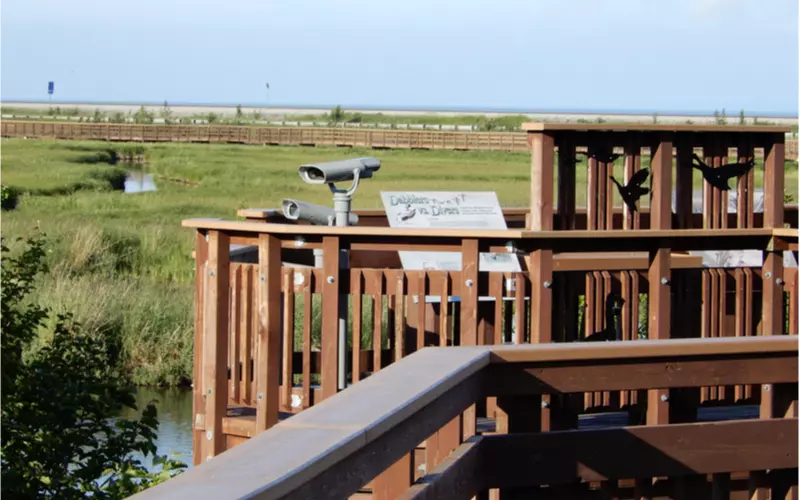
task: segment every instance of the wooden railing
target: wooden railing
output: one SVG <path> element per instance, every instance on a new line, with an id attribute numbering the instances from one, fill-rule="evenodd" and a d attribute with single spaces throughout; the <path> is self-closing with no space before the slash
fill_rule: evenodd
<path id="1" fill-rule="evenodd" d="M 672 340 L 595 345 L 585 344 L 487 347 L 425 348 L 301 414 L 294 416 L 219 457 L 134 497 L 138 499 L 175 498 L 211 499 L 242 498 L 287 499 L 348 498 L 370 481 L 395 474 L 382 485 L 384 498 L 422 499 L 515 498 L 596 498 L 599 494 L 616 498 L 731 498 L 736 493 L 752 494 L 754 498 L 782 498 L 797 494 L 797 349 L 797 336 Z M 549 432 L 557 418 L 554 401 L 577 393 L 598 391 L 644 391 L 649 405 L 642 425 Z M 666 418 L 697 410 L 687 405 L 684 394 L 708 386 L 756 385 L 762 395 L 758 418 L 684 423 Z M 503 416 L 493 431 L 478 432 L 475 408 L 488 398 L 493 399 Z M 424 440 L 432 444 L 422 458 L 426 472 L 413 485 L 404 474 L 416 446 Z M 447 434 L 450 421 L 459 423 L 456 434 Z"/>
<path id="2" fill-rule="evenodd" d="M 195 463 L 201 463 L 275 425 L 279 419 L 315 405 L 337 393 L 337 359 L 346 357 L 348 384 L 355 384 L 427 345 L 456 346 L 580 341 L 610 328 L 605 301 L 612 291 L 624 300 L 616 318 L 622 340 L 681 338 L 747 337 L 798 332 L 797 268 L 782 268 L 782 250 L 796 250 L 797 230 L 785 229 L 590 231 L 435 231 L 382 228 L 338 228 L 199 219 L 184 221 L 184 226 L 197 230 L 197 321 L 195 341 Z M 604 391 L 555 402 L 557 426 L 568 429 L 580 413 L 623 410 L 634 419 L 646 410 L 646 396 L 636 391 Z M 367 259 L 383 267 L 386 259 L 396 258 L 397 250 L 461 251 L 464 264 L 461 271 L 415 271 L 363 266 Z M 680 253 L 689 250 L 720 250 L 746 248 L 764 251 L 764 267 L 703 269 L 696 258 Z M 749 386 L 706 386 L 686 407 L 752 403 L 757 405 L 763 394 Z M 523 256 L 524 272 L 511 274 L 479 272 L 476 265 L 479 252 L 509 252 Z M 298 267 L 294 262 L 311 262 L 312 249 L 323 249 L 323 255 L 338 255 L 340 249 L 350 250 L 352 269 L 341 271 L 337 262 L 324 259 L 323 268 Z M 342 296 L 349 303 L 349 344 L 345 353 L 338 350 L 337 317 Z M 230 262 L 230 244 L 256 246 L 256 263 Z M 497 417 L 497 404 L 489 403 L 480 413 L 488 418 Z"/>
<path id="3" fill-rule="evenodd" d="M 374 130 L 316 127 L 282 127 L 215 125 L 151 125 L 96 123 L 62 123 L 29 121 L 3 120 L 0 124 L 3 137 L 15 137 L 143 142 L 209 142 L 286 145 L 322 145 L 401 149 L 495 150 L 504 151 L 528 151 L 525 133 L 484 132 L 448 132 L 416 130 Z"/>
<path id="4" fill-rule="evenodd" d="M 672 339 L 702 339 L 720 342 L 798 333 L 798 269 L 784 266 L 784 251 L 797 252 L 797 209 L 783 206 L 785 136 L 781 127 L 585 126 L 585 130 L 560 124 L 530 124 L 528 142 L 531 146 L 531 207 L 523 213 L 506 212 L 509 230 L 390 229 L 380 214 L 363 217 L 361 227 L 339 228 L 289 224 L 270 211 L 246 211 L 244 222 L 201 219 L 184 221 L 184 226 L 196 230 L 196 308 L 194 390 L 194 462 L 201 465 L 286 420 L 291 423 L 344 389 L 337 378 L 344 377 L 345 395 L 399 365 L 404 358 L 429 346 L 469 347 L 505 344 L 561 344 L 606 339 L 611 347 Z M 370 454 L 378 474 L 368 488 L 376 499 L 394 498 L 419 476 L 417 457 L 424 453 L 426 471 L 437 465 L 466 438 L 479 434 L 475 421 L 494 422 L 495 431 L 576 430 L 583 415 L 621 411 L 627 423 L 655 425 L 696 422 L 703 410 L 713 407 L 760 405 L 762 416 L 772 411 L 773 387 L 728 376 L 693 381 L 688 385 L 637 385 L 640 372 L 628 372 L 625 384 L 592 385 L 587 380 L 609 381 L 605 368 L 593 371 L 581 365 L 583 384 L 545 394 L 539 399 L 505 401 L 502 394 L 465 401 L 463 415 L 422 430 L 417 449 L 384 450 L 389 459 Z M 737 179 L 737 214 L 728 214 L 727 191 L 703 181 L 703 213 L 693 215 L 691 154 L 699 147 L 706 163 L 715 169 L 726 163 L 732 146 L 738 161 L 750 161 L 759 149 L 764 158 L 763 179 L 765 198 L 763 213 L 756 213 L 754 204 L 755 170 Z M 617 209 L 609 176 L 616 165 L 610 151 L 621 147 L 626 182 L 650 156 L 650 210 Z M 458 271 L 405 270 L 400 264 L 398 251 L 455 252 L 462 256 Z M 690 251 L 754 249 L 763 258 L 746 267 L 707 267 Z M 509 253 L 520 261 L 521 273 L 481 272 L 479 253 Z M 586 210 L 577 209 L 576 155 L 582 146 L 589 154 Z M 494 460 L 492 441 L 474 440 L 462 454 Z M 664 380 L 683 380 L 684 363 L 662 366 Z M 339 347 L 339 318 L 346 320 L 347 343 Z M 390 389 L 383 399 L 374 399 L 378 409 L 392 407 Z M 350 425 L 358 427 L 368 413 L 352 412 Z M 348 251 L 348 269 L 339 268 L 339 252 Z M 687 437 L 714 431 L 687 427 Z M 322 265 L 316 268 L 312 250 L 322 251 Z M 417 372 L 405 372 L 410 388 Z M 731 481 L 720 475 L 714 479 L 723 486 Z M 354 472 L 360 482 L 371 474 Z M 662 468 L 642 473 L 660 476 Z M 639 491 L 654 484 L 639 481 Z M 495 487 L 489 480 L 476 489 Z M 343 359 L 347 373 L 337 371 Z M 647 440 L 649 430 L 635 436 Z M 681 472 L 667 467 L 665 475 Z"/>
<path id="5" fill-rule="evenodd" d="M 210 142 L 285 145 L 324 145 L 397 149 L 426 149 L 530 151 L 525 132 L 473 132 L 413 130 L 357 129 L 322 127 L 241 126 L 233 125 L 160 125 L 97 123 L 63 123 L 42 121 L 4 120 L 0 124 L 0 134 L 4 137 L 18 137 L 143 142 Z M 792 159 L 798 159 L 797 139 L 786 140 L 786 156 Z M 581 128 L 580 124 L 572 124 L 572 128 Z M 683 126 L 662 126 L 666 129 Z M 767 127 L 754 127 L 763 131 Z"/>

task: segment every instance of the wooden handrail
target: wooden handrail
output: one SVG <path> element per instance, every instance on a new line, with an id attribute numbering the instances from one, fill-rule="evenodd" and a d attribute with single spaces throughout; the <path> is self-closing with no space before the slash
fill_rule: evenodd
<path id="1" fill-rule="evenodd" d="M 177 477 L 137 495 L 133 498 L 310 498 L 314 497 L 343 498 L 353 493 L 478 399 L 494 392 L 488 370 L 493 366 L 552 367 L 554 362 L 580 369 L 605 365 L 611 360 L 644 366 L 669 364 L 674 369 L 692 361 L 710 365 L 731 360 L 761 360 L 760 368 L 741 373 L 719 369 L 713 377 L 695 377 L 689 386 L 740 383 L 743 376 L 751 383 L 768 384 L 797 381 L 797 357 L 798 341 L 796 336 L 668 340 L 646 343 L 635 341 L 618 342 L 613 345 L 588 345 L 584 344 L 496 347 L 425 348 L 401 360 L 315 406 L 278 424 L 248 441 Z M 660 442 L 665 436 L 655 428 L 641 431 L 642 439 Z M 573 376 L 574 384 L 593 391 L 596 381 Z M 659 386 L 670 386 L 671 370 L 661 369 Z M 766 466 L 781 466 L 796 459 L 796 455 L 770 461 Z M 779 370 L 772 369 L 766 359 L 783 361 Z M 628 386 L 637 387 L 636 377 L 627 376 Z M 773 439 L 775 429 L 762 426 Z M 717 449 L 716 453 L 729 454 L 737 452 Z M 468 455 L 462 447 L 455 457 Z M 754 467 L 765 464 L 751 461 Z"/>
<path id="2" fill-rule="evenodd" d="M 657 124 L 635 123 L 558 123 L 536 122 L 526 122 L 521 125 L 522 130 L 528 132 L 551 131 L 602 131 L 625 132 L 696 132 L 701 133 L 705 132 L 760 133 L 768 134 L 792 132 L 792 127 L 787 125 L 728 125 L 706 124 L 687 124 L 667 123 Z"/>

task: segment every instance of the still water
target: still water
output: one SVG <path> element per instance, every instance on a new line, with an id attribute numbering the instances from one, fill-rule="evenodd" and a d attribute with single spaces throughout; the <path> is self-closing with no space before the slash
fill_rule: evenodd
<path id="1" fill-rule="evenodd" d="M 130 194 L 143 192 L 156 191 L 157 189 L 154 179 L 153 174 L 149 174 L 139 171 L 129 171 L 124 182 L 124 191 L 126 194 Z"/>
<path id="2" fill-rule="evenodd" d="M 156 443 L 158 454 L 165 455 L 185 463 L 188 467 L 192 468 L 192 389 L 156 389 L 144 387 L 139 387 L 136 397 L 137 411 L 127 409 L 119 415 L 124 418 L 135 418 L 150 401 L 154 399 L 157 408 L 159 424 Z M 147 468 L 152 468 L 152 457 L 143 458 L 137 455 Z"/>

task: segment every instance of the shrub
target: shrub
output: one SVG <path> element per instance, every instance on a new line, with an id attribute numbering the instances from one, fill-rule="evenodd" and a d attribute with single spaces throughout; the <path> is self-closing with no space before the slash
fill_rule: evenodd
<path id="1" fill-rule="evenodd" d="M 115 419 L 122 407 L 136 409 L 134 391 L 120 370 L 115 369 L 119 348 L 96 336 L 86 335 L 67 313 L 51 318 L 50 310 L 27 299 L 34 289 L 37 276 L 48 271 L 45 261 L 45 239 L 40 235 L 27 240 L 26 245 L 16 257 L 7 256 L 9 249 L 2 243 L 2 346 L 2 445 L 0 452 L 2 463 L 2 494 L 10 498 L 91 498 L 111 499 L 124 498 L 173 476 L 185 468 L 184 464 L 157 454 L 155 442 L 158 425 L 156 407 L 150 402 L 138 420 Z M 134 455 L 153 455 L 153 465 L 162 470 L 150 473 Z M 40 340 L 41 330 L 45 330 L 44 339 Z"/>

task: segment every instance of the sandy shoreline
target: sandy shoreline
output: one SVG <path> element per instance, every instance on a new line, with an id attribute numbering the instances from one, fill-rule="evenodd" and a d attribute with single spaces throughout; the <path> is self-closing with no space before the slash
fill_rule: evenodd
<path id="1" fill-rule="evenodd" d="M 349 110 L 366 114 L 375 114 L 380 113 L 397 116 L 412 116 L 429 115 L 446 117 L 483 115 L 489 117 L 495 117 L 521 114 L 538 121 L 576 121 L 580 119 L 593 121 L 599 118 L 611 121 L 642 122 L 652 123 L 653 114 L 601 113 L 543 112 L 520 113 L 471 110 L 463 111 L 370 109 Z M 47 110 L 51 107 L 74 108 L 90 113 L 99 110 L 106 113 L 120 112 L 125 113 L 137 111 L 142 104 L 65 103 L 30 102 L 3 102 L 2 106 L 41 112 Z M 244 114 L 260 113 L 265 119 L 280 118 L 289 115 L 319 115 L 330 112 L 330 108 L 306 108 L 241 106 Z M 213 113 L 225 115 L 235 115 L 236 106 L 192 105 L 169 105 L 174 116 L 186 116 Z M 713 115 L 696 115 L 680 114 L 670 115 L 658 114 L 658 121 L 664 123 L 685 122 L 690 119 L 695 123 L 714 123 L 715 119 Z M 773 122 L 779 125 L 795 125 L 799 120 L 795 117 L 782 117 L 758 116 L 759 120 Z M 147 110 L 156 113 L 161 109 L 161 105 L 144 105 Z M 738 123 L 738 115 L 728 117 L 729 123 Z M 751 122 L 753 117 L 747 116 L 747 122 Z"/>

